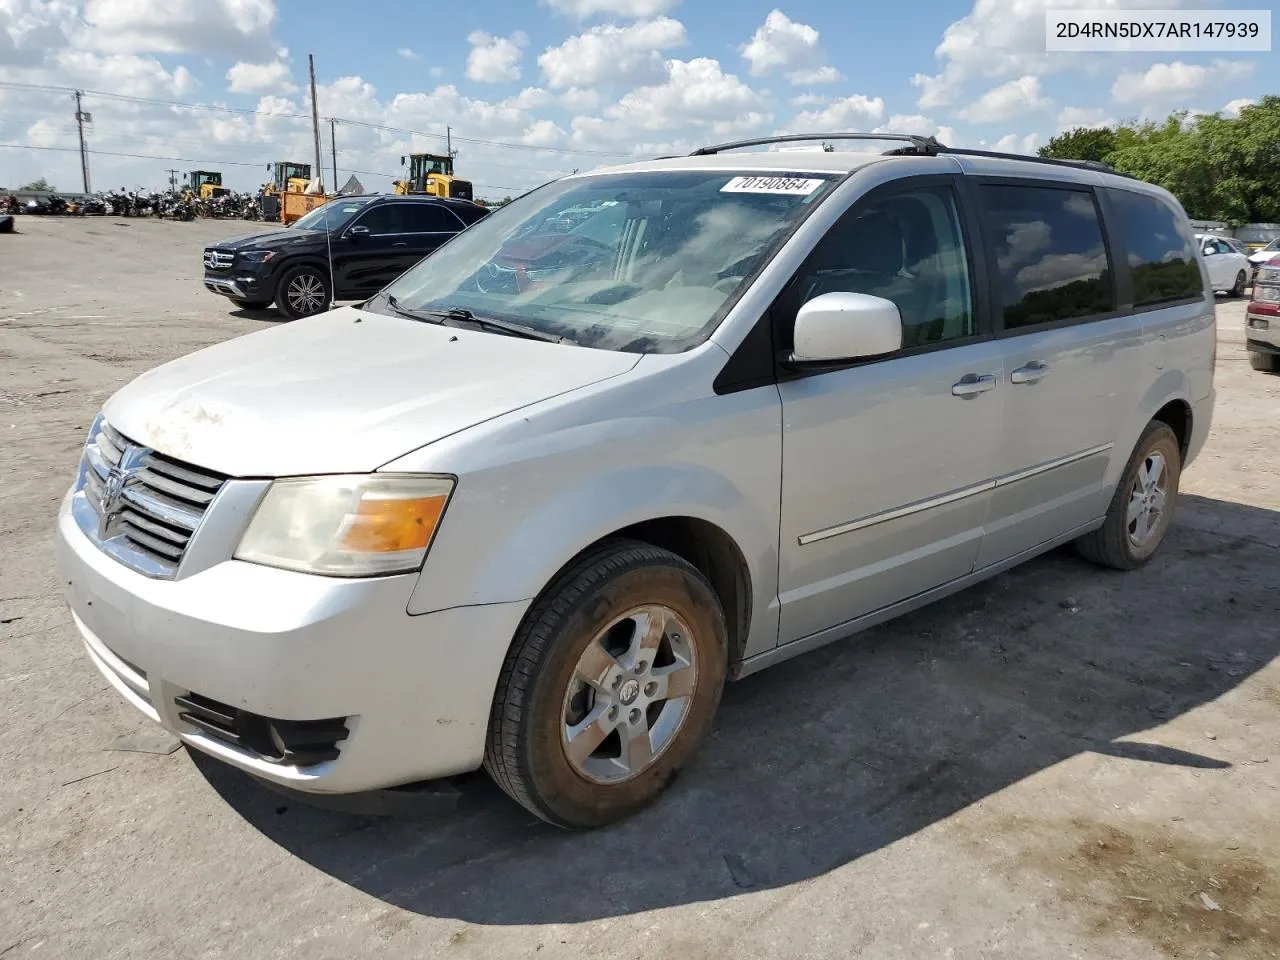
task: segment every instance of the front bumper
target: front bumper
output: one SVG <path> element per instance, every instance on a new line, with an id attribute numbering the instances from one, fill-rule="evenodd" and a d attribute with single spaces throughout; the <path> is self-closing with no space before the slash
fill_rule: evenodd
<path id="1" fill-rule="evenodd" d="M 260 276 L 238 270 L 229 273 L 213 273 L 206 271 L 203 277 L 203 283 L 208 291 L 237 300 L 258 301 L 270 301 L 274 299 L 274 282 L 270 273 Z"/>
<path id="2" fill-rule="evenodd" d="M 1247 348 L 1255 352 L 1268 353 L 1280 352 L 1280 309 L 1271 304 L 1260 304 L 1256 301 L 1251 301 L 1246 308 L 1246 328 Z"/>
<path id="3" fill-rule="evenodd" d="M 405 612 L 417 575 L 355 580 L 312 576 L 231 560 L 177 580 L 154 580 L 130 570 L 92 544 L 72 518 L 70 493 L 58 515 L 57 554 L 63 589 L 91 661 L 126 700 L 189 745 L 266 780 L 307 793 L 349 793 L 458 774 L 481 766 L 491 702 L 502 661 L 528 602 L 461 607 L 414 617 Z M 349 734 L 338 745 L 338 758 L 304 766 L 277 762 L 182 719 L 179 701 L 192 694 L 261 716 L 290 722 L 343 718 Z"/>

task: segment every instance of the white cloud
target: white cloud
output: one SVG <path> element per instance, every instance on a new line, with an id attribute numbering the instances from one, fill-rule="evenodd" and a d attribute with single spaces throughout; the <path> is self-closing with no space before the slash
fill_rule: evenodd
<path id="1" fill-rule="evenodd" d="M 1146 72 L 1122 72 L 1114 82 L 1111 92 L 1114 99 L 1122 103 L 1140 102 L 1146 104 L 1153 102 L 1166 103 L 1180 101 L 1190 95 L 1250 76 L 1254 65 L 1251 61 L 1236 61 L 1218 60 L 1209 65 L 1191 64 L 1180 61 L 1153 64 Z"/>
<path id="2" fill-rule="evenodd" d="M 806 93 L 793 97 L 791 100 L 792 105 L 799 106 L 808 106 L 824 104 L 828 103 L 832 99 L 830 96 L 811 93 Z"/>
<path id="3" fill-rule="evenodd" d="M 623 26 L 609 25 L 596 26 L 581 34 L 571 36 L 558 46 L 549 48 L 538 57 L 538 64 L 548 85 L 555 89 L 591 86 L 610 83 L 640 83 L 661 79 L 665 74 L 665 66 L 660 51 L 683 46 L 687 41 L 684 25 L 679 21 L 664 16 Z"/>
<path id="4" fill-rule="evenodd" d="M 444 76 L 446 71 L 443 67 L 438 65 L 430 68 L 428 72 L 430 76 L 437 79 Z"/>
<path id="5" fill-rule="evenodd" d="M 843 79 L 843 75 L 834 67 L 829 65 L 825 65 L 815 69 L 806 69 L 789 72 L 785 77 L 792 83 L 798 85 L 810 85 L 834 83 Z"/>
<path id="6" fill-rule="evenodd" d="M 526 35 L 518 30 L 509 37 L 494 36 L 478 29 L 469 34 L 467 39 L 472 48 L 467 59 L 466 76 L 473 81 L 490 83 L 511 82 L 519 79 L 521 75 L 519 65 L 522 54 L 522 49 L 528 42 Z"/>
<path id="7" fill-rule="evenodd" d="M 1034 155 L 1039 143 L 1039 136 L 1034 133 L 1021 135 L 1011 133 L 999 138 L 989 149 L 1001 152 L 1028 155 Z"/>
<path id="8" fill-rule="evenodd" d="M 1000 122 L 1030 113 L 1047 109 L 1052 105 L 1051 101 L 1041 95 L 1039 78 L 1028 75 L 990 89 L 977 100 L 956 113 L 962 118 L 977 123 L 989 123 Z"/>
<path id="9" fill-rule="evenodd" d="M 288 93 L 297 90 L 297 86 L 292 80 L 291 67 L 281 58 L 265 64 L 257 64 L 238 62 L 229 69 L 226 75 L 229 91 L 235 93 L 261 93 L 275 91 Z"/>
<path id="10" fill-rule="evenodd" d="M 77 44 L 98 52 L 128 54 L 148 52 L 170 54 L 184 53 L 215 54 L 255 61 L 265 60 L 273 52 L 275 44 L 271 37 L 277 14 L 275 0 L 85 0 L 82 13 L 84 27 L 77 34 Z"/>
<path id="11" fill-rule="evenodd" d="M 820 44 L 820 33 L 810 25 L 791 20 L 781 10 L 774 8 L 750 40 L 740 46 L 739 51 L 749 65 L 749 72 L 755 76 L 764 76 L 777 69 L 783 70 L 788 80 L 795 85 L 839 82 L 843 78 L 837 69 L 825 63 L 826 57 Z"/>
<path id="12" fill-rule="evenodd" d="M 585 19 L 600 15 L 607 15 L 630 19 L 648 18 L 667 12 L 678 4 L 680 0 L 540 0 L 547 6 L 557 13 Z"/>
<path id="13" fill-rule="evenodd" d="M 606 116 L 624 128 L 632 127 L 644 130 L 670 130 L 696 124 L 709 126 L 713 133 L 722 134 L 758 126 L 769 121 L 763 97 L 734 75 L 724 73 L 718 61 L 708 58 L 698 58 L 687 62 L 676 59 L 668 62 L 668 78 L 665 83 L 634 89 L 605 111 Z"/>
<path id="14" fill-rule="evenodd" d="M 419 55 L 412 49 L 408 47 L 401 47 L 397 49 L 397 55 L 404 59 L 408 60 L 419 59 Z"/>
<path id="15" fill-rule="evenodd" d="M 799 133 L 856 130 L 873 126 L 883 119 L 886 105 L 881 97 L 869 98 L 859 93 L 850 96 L 837 99 L 822 109 L 800 112 L 788 127 Z"/>
<path id="16" fill-rule="evenodd" d="M 1250 98 L 1240 98 L 1229 101 L 1224 107 L 1222 112 L 1229 118 L 1235 118 L 1239 116 L 1241 111 L 1245 108 L 1256 104 L 1256 101 Z"/>
<path id="17" fill-rule="evenodd" d="M 1100 68 L 1116 61 L 1110 53 L 1107 60 L 1082 54 L 1046 53 L 1045 48 L 1045 13 L 1047 9 L 1102 9 L 1131 10 L 1158 8 L 1194 8 L 1206 6 L 1203 0 L 974 0 L 971 11 L 947 27 L 934 53 L 943 67 L 937 74 L 918 73 L 911 81 L 921 92 L 918 102 L 920 109 L 932 109 L 954 103 L 970 81 L 1031 75 L 1042 76 L 1063 71 Z"/>
<path id="18" fill-rule="evenodd" d="M 572 87 L 560 94 L 560 102 L 566 108 L 575 112 L 581 112 L 594 109 L 599 105 L 601 97 L 597 89 Z"/>
<path id="19" fill-rule="evenodd" d="M 1102 108 L 1091 108 L 1067 106 L 1060 111 L 1057 118 L 1058 132 L 1065 132 L 1069 130 L 1080 128 L 1092 128 L 1112 126 L 1117 122 Z"/>

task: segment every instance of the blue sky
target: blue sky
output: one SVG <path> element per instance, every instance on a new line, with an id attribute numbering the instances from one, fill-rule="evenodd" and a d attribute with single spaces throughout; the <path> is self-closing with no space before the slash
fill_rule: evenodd
<path id="1" fill-rule="evenodd" d="M 79 182 L 75 124 L 66 87 L 87 89 L 94 187 L 162 186 L 168 167 L 221 169 L 228 185 L 248 190 L 264 178 L 259 164 L 278 159 L 310 160 L 313 154 L 305 86 L 307 52 L 316 55 L 322 117 L 337 116 L 339 179 L 356 170 L 369 189 L 387 190 L 404 152 L 441 147 L 446 124 L 454 129 L 459 168 L 487 197 L 508 194 L 568 171 L 738 136 L 842 129 L 920 132 L 960 145 L 1030 151 L 1064 128 L 1136 117 L 1161 118 L 1173 109 L 1232 112 L 1272 91 L 1274 54 L 1045 54 L 1043 0 L 915 0 L 909 3 L 740 2 L 732 5 L 701 0 L 549 0 L 509 3 L 480 0 L 444 8 L 381 0 L 358 6 L 324 0 L 0 0 L 0 145 L 0 186 L 45 176 L 67 190 Z M 1215 6 L 1174 0 L 1058 0 L 1051 5 L 1125 8 Z"/>

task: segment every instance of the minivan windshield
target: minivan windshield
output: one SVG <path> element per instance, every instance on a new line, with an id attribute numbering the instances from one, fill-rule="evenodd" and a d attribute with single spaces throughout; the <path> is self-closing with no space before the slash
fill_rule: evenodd
<path id="1" fill-rule="evenodd" d="M 357 214 L 369 202 L 369 198 L 334 200 L 316 208 L 297 220 L 292 226 L 297 229 L 328 230 L 341 228 Z"/>
<path id="2" fill-rule="evenodd" d="M 830 174 L 749 174 L 702 171 L 638 171 L 569 178 L 536 189 L 468 228 L 394 282 L 365 307 L 379 312 L 496 319 L 583 346 L 633 352 L 677 353 L 705 339 L 754 271 L 769 257 L 808 209 L 828 193 L 836 179 Z"/>

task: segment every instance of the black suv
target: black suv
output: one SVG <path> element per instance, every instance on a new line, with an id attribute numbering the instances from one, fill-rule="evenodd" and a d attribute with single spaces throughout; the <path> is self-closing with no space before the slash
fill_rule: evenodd
<path id="1" fill-rule="evenodd" d="M 287 317 L 295 319 L 328 309 L 333 300 L 359 300 L 371 296 L 453 236 L 488 213 L 484 207 L 469 201 L 420 196 L 375 195 L 335 199 L 307 214 L 289 227 L 230 239 L 204 249 L 204 286 L 244 308 L 264 308 L 274 303 Z"/>

